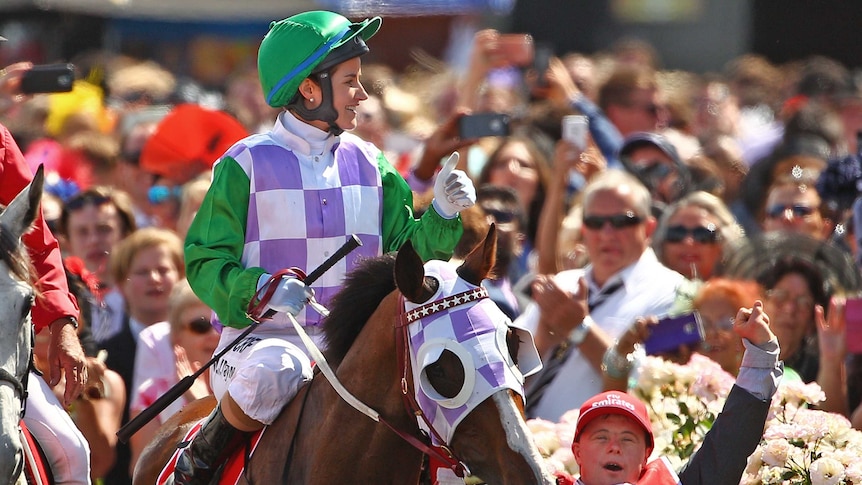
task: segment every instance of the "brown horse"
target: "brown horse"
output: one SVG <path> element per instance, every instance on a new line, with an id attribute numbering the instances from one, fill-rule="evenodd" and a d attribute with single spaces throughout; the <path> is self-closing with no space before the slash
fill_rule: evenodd
<path id="1" fill-rule="evenodd" d="M 408 241 L 397 254 L 364 260 L 348 276 L 343 288 L 331 303 L 331 313 L 324 325 L 327 344 L 325 355 L 340 382 L 358 399 L 375 410 L 392 428 L 423 442 L 428 442 L 417 424 L 417 417 L 405 406 L 402 375 L 409 390 L 415 388 L 414 376 L 398 358 L 399 321 L 404 314 L 405 300 L 419 305 L 447 297 L 440 281 L 426 275 L 426 269 Z M 319 372 L 265 432 L 242 477 L 240 483 L 329 484 L 338 482 L 416 484 L 419 480 L 424 454 L 387 427 L 355 411 L 337 393 Z M 545 469 L 523 419 L 521 390 L 499 389 L 475 406 L 456 426 L 448 447 L 473 474 L 491 484 L 550 484 L 555 482 Z M 212 401 L 191 405 L 163 425 L 160 433 L 142 454 L 134 475 L 134 484 L 154 484 L 158 473 L 188 429 L 214 406 Z M 465 383 L 465 365 L 451 351 L 443 350 L 436 361 L 421 369 L 427 383 L 443 400 L 457 396 Z M 492 225 L 485 240 L 457 270 L 459 285 L 475 289 L 492 268 L 497 235 Z M 502 329 L 507 362 L 516 364 L 519 344 L 525 344 L 511 328 Z"/>

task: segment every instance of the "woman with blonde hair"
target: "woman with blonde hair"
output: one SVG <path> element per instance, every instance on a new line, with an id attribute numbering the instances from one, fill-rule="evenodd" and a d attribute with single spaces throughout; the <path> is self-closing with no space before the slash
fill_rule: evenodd
<path id="1" fill-rule="evenodd" d="M 721 199 L 707 192 L 697 191 L 685 196 L 666 209 L 652 238 L 652 247 L 660 261 L 666 266 L 691 279 L 707 280 L 712 277 L 726 247 L 744 235 L 740 227 L 727 207 Z"/>
<path id="2" fill-rule="evenodd" d="M 135 383 L 150 376 L 135 372 L 136 356 L 139 350 L 150 345 L 140 337 L 144 329 L 168 320 L 169 298 L 175 285 L 185 274 L 181 240 L 173 231 L 151 227 L 138 230 L 119 243 L 111 255 L 110 268 L 112 276 L 126 303 L 120 331 L 101 344 L 108 354 L 106 361 L 107 367 L 119 373 L 126 386 L 126 404 L 123 414 L 122 424 L 128 422 L 132 390 Z M 117 446 L 117 461 L 110 474 L 106 477 L 106 483 L 117 483 L 130 481 L 130 448 L 120 442 Z M 142 366 L 141 370 L 152 372 L 160 367 L 156 364 Z"/>
<path id="3" fill-rule="evenodd" d="M 210 322 L 212 310 L 197 297 L 186 280 L 181 278 L 174 287 L 170 297 L 168 320 L 145 328 L 141 333 L 141 342 L 148 341 L 154 344 L 149 348 L 141 346 L 138 350 L 135 366 L 136 378 L 142 367 L 156 367 L 159 373 L 143 380 L 136 380 L 136 388 L 131 392 L 130 419 L 142 412 L 183 378 L 196 372 L 209 360 L 218 345 L 219 335 Z M 200 375 L 186 392 L 131 437 L 130 444 L 132 453 L 131 466 L 133 471 L 138 457 L 145 447 L 152 440 L 160 425 L 189 402 L 213 394 L 209 384 L 209 370 Z"/>

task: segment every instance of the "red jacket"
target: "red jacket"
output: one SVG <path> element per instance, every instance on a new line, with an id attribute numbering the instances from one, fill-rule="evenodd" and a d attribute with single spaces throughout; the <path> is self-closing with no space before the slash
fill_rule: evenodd
<path id="1" fill-rule="evenodd" d="M 57 319 L 68 316 L 78 318 L 79 311 L 76 299 L 69 291 L 58 242 L 46 225 L 40 209 L 32 230 L 25 234 L 22 238 L 37 274 L 37 287 L 41 296 L 37 298 L 32 313 L 32 317 L 37 333 Z M 32 173 L 23 155 L 6 127 L 0 124 L 0 203 L 7 205 L 32 180 Z"/>

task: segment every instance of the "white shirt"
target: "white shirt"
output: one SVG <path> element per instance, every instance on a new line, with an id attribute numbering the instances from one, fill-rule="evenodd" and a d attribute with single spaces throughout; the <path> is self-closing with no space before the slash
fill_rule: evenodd
<path id="1" fill-rule="evenodd" d="M 652 315 L 663 316 L 671 309 L 676 295 L 676 289 L 684 279 L 682 275 L 662 265 L 657 259 L 652 249 L 647 248 L 637 262 L 625 268 L 610 278 L 609 282 L 621 279 L 624 285 L 612 294 L 592 311 L 590 315 L 597 326 L 615 340 L 639 317 Z M 535 416 L 555 422 L 567 411 L 578 408 L 588 399 L 603 390 L 602 375 L 582 355 L 578 349 L 573 349 L 552 382 L 548 384 L 535 410 Z M 598 291 L 592 277 L 592 266 L 585 268 L 560 272 L 555 277 L 556 283 L 568 292 L 577 292 L 579 278 L 585 275 L 591 292 Z M 532 302 L 516 322 L 536 333 L 541 310 Z"/>
<path id="2" fill-rule="evenodd" d="M 135 358 L 131 392 L 130 393 L 132 403 L 140 387 L 148 378 L 164 378 L 168 379 L 175 378 L 176 374 L 175 358 L 170 336 L 170 323 L 165 321 L 146 326 L 137 333 L 137 345 Z"/>

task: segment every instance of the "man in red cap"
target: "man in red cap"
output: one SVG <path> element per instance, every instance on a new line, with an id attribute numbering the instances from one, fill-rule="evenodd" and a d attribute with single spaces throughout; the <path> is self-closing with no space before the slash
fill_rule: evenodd
<path id="1" fill-rule="evenodd" d="M 768 325 L 769 320 L 758 300 L 751 309 L 741 308 L 734 322 L 734 330 L 743 339 L 746 350 L 737 380 L 729 395 L 722 411 L 705 437 L 700 449 L 689 461 L 678 476 L 663 457 L 649 461 L 654 447 L 654 439 L 646 406 L 636 397 L 622 391 L 609 391 L 601 393 L 588 400 L 581 406 L 572 448 L 580 472 L 579 485 L 620 485 L 624 484 L 655 485 L 738 484 L 745 469 L 747 458 L 756 448 L 761 438 L 771 398 L 783 373 L 783 366 L 778 360 L 778 342 Z M 564 476 L 557 483 L 573 483 Z"/>

